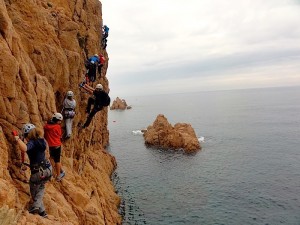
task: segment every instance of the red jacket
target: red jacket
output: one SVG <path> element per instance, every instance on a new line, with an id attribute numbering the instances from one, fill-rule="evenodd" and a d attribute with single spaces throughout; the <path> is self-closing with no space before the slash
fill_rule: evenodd
<path id="1" fill-rule="evenodd" d="M 55 124 L 47 123 L 44 127 L 44 136 L 46 140 L 48 143 L 49 147 L 54 147 L 61 146 L 61 140 L 62 132 L 61 125 L 59 124 Z"/>
<path id="2" fill-rule="evenodd" d="M 105 60 L 104 56 L 101 55 L 100 58 L 100 64 L 104 65 L 102 64 L 104 64 L 106 60 Z"/>

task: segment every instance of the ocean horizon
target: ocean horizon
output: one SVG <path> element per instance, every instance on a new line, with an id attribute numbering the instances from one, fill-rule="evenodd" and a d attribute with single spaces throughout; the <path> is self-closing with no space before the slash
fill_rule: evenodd
<path id="1" fill-rule="evenodd" d="M 258 87 L 240 88 L 226 89 L 208 90 L 189 91 L 184 92 L 166 93 L 162 93 L 154 94 L 156 93 L 150 94 L 143 94 L 139 93 L 136 95 L 127 95 L 125 94 L 124 96 L 120 95 L 116 95 L 112 94 L 111 96 L 113 101 L 116 97 L 127 100 L 127 98 L 130 99 L 136 97 L 145 97 L 161 95 L 168 95 L 187 94 L 193 94 L 205 92 L 218 92 L 237 91 L 251 90 L 268 89 L 277 89 L 296 88 L 296 89 L 300 88 L 300 85 L 293 85 L 291 86 L 276 86 Z"/>

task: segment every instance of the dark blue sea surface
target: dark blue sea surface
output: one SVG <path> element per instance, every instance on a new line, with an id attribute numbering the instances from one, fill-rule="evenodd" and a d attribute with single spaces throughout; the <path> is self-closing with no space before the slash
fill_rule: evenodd
<path id="1" fill-rule="evenodd" d="M 113 178 L 117 190 L 122 199 L 122 205 L 120 211 L 124 217 L 123 224 L 176 225 L 233 225 L 248 224 L 259 225 L 264 224 L 275 225 L 279 224 L 300 225 L 300 87 L 289 87 L 287 88 L 276 88 L 222 91 L 136 97 L 125 98 L 127 102 L 133 108 L 125 111 L 109 111 L 110 145 L 108 149 L 117 159 L 118 166 Z M 179 152 L 148 148 L 144 144 L 143 136 L 137 132 L 152 124 L 158 114 L 163 114 L 173 126 L 177 121 L 191 124 L 199 138 L 204 137 L 201 151 L 190 155 Z"/>

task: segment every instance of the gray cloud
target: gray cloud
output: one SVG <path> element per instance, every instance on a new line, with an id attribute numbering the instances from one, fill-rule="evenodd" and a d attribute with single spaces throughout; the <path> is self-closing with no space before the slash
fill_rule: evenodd
<path id="1" fill-rule="evenodd" d="M 224 56 L 220 56 L 212 57 L 200 60 L 192 60 L 178 64 L 172 64 L 164 67 L 164 66 L 159 67 L 154 64 L 150 68 L 150 65 L 147 65 L 148 70 L 135 71 L 131 73 L 123 73 L 119 78 L 119 83 L 126 82 L 128 79 L 138 83 L 148 82 L 154 79 L 159 80 L 171 78 L 173 79 L 178 78 L 189 78 L 202 76 L 221 76 L 226 71 L 230 71 L 237 70 L 242 71 L 251 68 L 263 67 L 275 65 L 279 63 L 288 62 L 293 62 L 298 63 L 300 60 L 300 48 L 298 49 L 294 49 L 278 51 L 269 51 L 246 53 L 238 53 Z"/>
<path id="2" fill-rule="evenodd" d="M 298 24 L 300 20 L 300 2 L 296 0 L 257 0 L 247 1 L 231 0 L 227 1 L 219 0 L 189 0 L 188 4 L 180 0 L 149 1 L 129 0 L 125 2 L 118 0 L 102 0 L 104 20 L 111 28 L 107 49 L 110 57 L 109 68 L 110 85 L 112 91 L 128 93 L 141 91 L 150 92 L 154 89 L 172 92 L 172 87 L 165 87 L 169 82 L 176 86 L 176 82 L 184 83 L 187 89 L 192 87 L 196 88 L 195 80 L 202 79 L 200 84 L 211 88 L 216 87 L 225 89 L 239 87 L 244 83 L 245 87 L 266 86 L 281 84 L 290 85 L 292 81 L 300 84 L 300 70 L 299 66 L 300 52 L 300 28 Z M 283 76 L 289 76 L 290 80 L 285 80 Z"/>

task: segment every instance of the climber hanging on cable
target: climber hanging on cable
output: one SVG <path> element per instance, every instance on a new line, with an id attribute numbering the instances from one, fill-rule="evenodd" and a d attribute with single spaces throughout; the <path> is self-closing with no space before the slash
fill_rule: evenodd
<path id="1" fill-rule="evenodd" d="M 102 35 L 101 44 L 103 49 L 106 49 L 107 43 L 107 39 L 109 32 L 109 27 L 106 25 L 105 24 L 102 28 Z"/>
<path id="2" fill-rule="evenodd" d="M 102 110 L 102 109 L 110 104 L 110 98 L 108 94 L 103 90 L 103 86 L 101 84 L 97 84 L 95 89 L 90 86 L 86 84 L 80 86 L 88 92 L 88 93 L 93 94 L 93 96 L 88 98 L 88 102 L 86 110 L 86 113 L 88 113 L 87 119 L 82 128 L 84 128 L 88 127 L 92 119 L 98 111 Z M 94 105 L 92 111 L 91 109 L 92 105 Z"/>
<path id="3" fill-rule="evenodd" d="M 99 66 L 100 62 L 100 60 L 98 54 L 95 54 L 95 55 L 86 60 L 85 65 L 86 69 L 87 69 L 86 74 L 87 80 L 90 82 L 87 84 L 91 85 L 96 79 L 97 67 Z"/>
<path id="4" fill-rule="evenodd" d="M 87 70 L 86 73 L 86 79 L 85 83 L 87 83 L 91 86 L 96 79 L 97 70 L 100 76 L 101 76 L 101 69 L 105 61 L 105 59 L 100 53 L 100 58 L 98 54 L 94 54 L 94 55 L 85 61 L 85 66 Z"/>
<path id="5" fill-rule="evenodd" d="M 72 126 L 75 114 L 76 100 L 74 99 L 74 95 L 73 91 L 69 90 L 66 95 L 66 97 L 64 100 L 63 105 L 62 114 L 64 118 L 66 130 L 65 140 L 71 137 L 72 131 Z"/>
<path id="6" fill-rule="evenodd" d="M 12 131 L 12 135 L 15 137 L 16 143 L 19 147 L 22 152 L 27 153 L 30 163 L 29 165 L 31 172 L 29 184 L 30 188 L 30 192 L 32 200 L 31 202 L 32 204 L 28 211 L 33 214 L 38 214 L 42 217 L 47 217 L 47 215 L 43 201 L 45 190 L 45 183 L 51 179 L 52 173 L 52 168 L 50 163 L 45 154 L 47 147 L 46 140 L 42 136 L 41 130 L 36 129 L 35 125 L 28 123 L 23 126 L 22 132 L 24 139 L 22 140 L 19 136 L 17 131 Z"/>
<path id="7" fill-rule="evenodd" d="M 60 161 L 61 155 L 61 149 L 62 151 L 61 144 L 62 132 L 61 125 L 63 118 L 62 114 L 57 112 L 52 115 L 52 116 L 50 120 L 44 125 L 44 136 L 49 146 L 50 154 L 50 160 L 54 169 L 55 169 L 56 177 L 56 181 L 61 181 L 65 175 L 65 171 L 62 169 L 61 160 Z"/>
<path id="8" fill-rule="evenodd" d="M 104 56 L 100 54 L 100 63 L 98 67 L 99 78 L 101 78 L 101 70 L 106 60 Z"/>
<path id="9" fill-rule="evenodd" d="M 109 31 L 109 27 L 106 25 L 105 24 L 102 28 L 103 32 L 102 30 L 102 38 L 105 39 L 108 37 Z"/>

